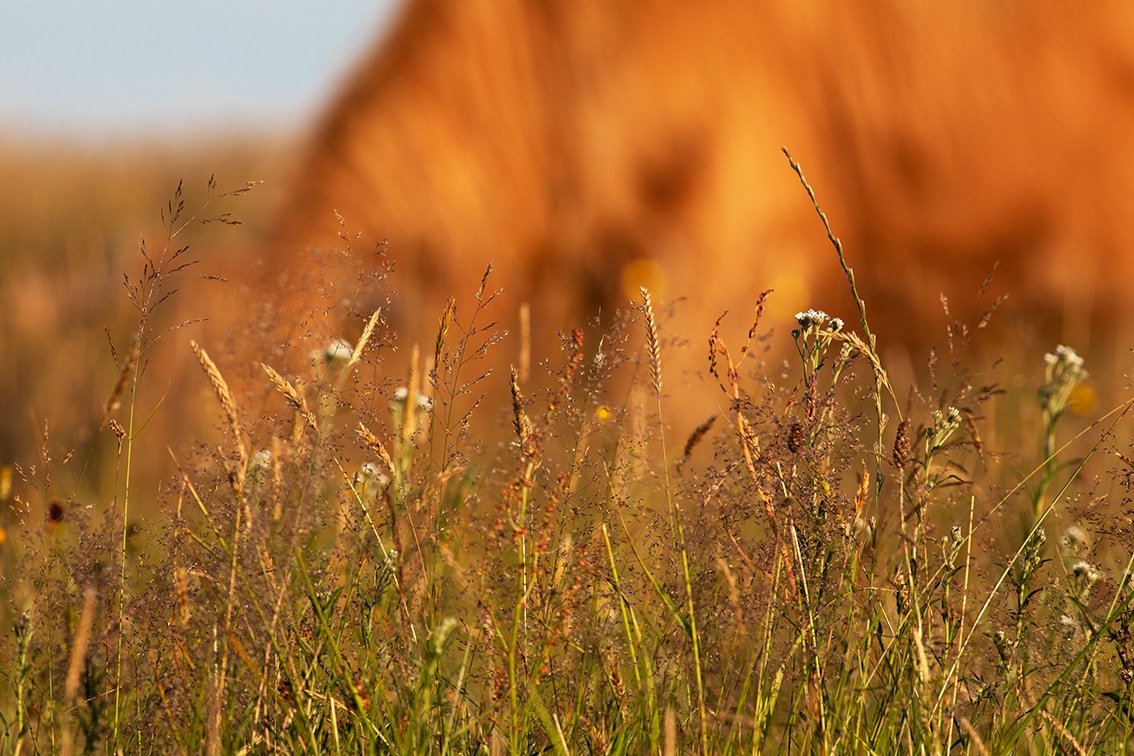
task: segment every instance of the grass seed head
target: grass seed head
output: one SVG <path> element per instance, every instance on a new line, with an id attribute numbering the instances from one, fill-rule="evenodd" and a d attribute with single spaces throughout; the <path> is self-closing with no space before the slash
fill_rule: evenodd
<path id="1" fill-rule="evenodd" d="M 641 310 L 644 314 L 647 332 L 647 341 L 652 381 L 655 391 L 660 393 L 662 385 L 661 374 L 660 339 L 650 292 L 644 287 L 640 287 L 642 298 Z"/>
<path id="2" fill-rule="evenodd" d="M 900 471 L 904 471 L 909 465 L 911 461 L 911 454 L 912 442 L 910 430 L 911 422 L 907 419 L 903 419 L 898 425 L 892 452 L 892 460 L 895 467 Z"/>
<path id="3" fill-rule="evenodd" d="M 513 425 L 518 441 L 526 457 L 532 453 L 532 448 L 534 432 L 534 426 L 523 406 L 524 402 L 518 380 L 518 374 L 514 365 L 511 369 L 511 390 L 513 413 Z"/>

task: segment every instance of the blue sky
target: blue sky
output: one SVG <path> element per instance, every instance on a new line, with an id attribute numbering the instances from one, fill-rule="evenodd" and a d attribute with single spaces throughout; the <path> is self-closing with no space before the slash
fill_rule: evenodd
<path id="1" fill-rule="evenodd" d="M 0 6 L 0 131 L 57 137 L 95 138 L 143 135 L 214 133 L 237 127 L 299 127 L 327 97 L 352 62 L 378 36 L 399 5 L 399 0 L 272 0 L 4 0 Z"/>

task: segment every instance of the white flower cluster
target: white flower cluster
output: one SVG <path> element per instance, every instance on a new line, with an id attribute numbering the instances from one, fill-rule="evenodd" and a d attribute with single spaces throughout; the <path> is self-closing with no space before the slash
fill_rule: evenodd
<path id="1" fill-rule="evenodd" d="M 932 426 L 925 429 L 927 440 L 927 448 L 930 454 L 942 447 L 959 426 L 962 419 L 962 413 L 956 408 L 951 406 L 944 412 L 935 409 L 932 414 Z"/>
<path id="2" fill-rule="evenodd" d="M 795 317 L 800 327 L 791 332 L 804 365 L 805 381 L 810 382 L 810 376 L 814 374 L 823 366 L 829 349 L 836 336 L 845 326 L 840 318 L 833 318 L 823 311 L 811 309 L 796 313 Z M 849 351 L 844 343 L 843 358 L 836 364 L 835 373 L 839 372 L 846 363 Z"/>
<path id="3" fill-rule="evenodd" d="M 1090 545 L 1090 536 L 1083 528 L 1077 525 L 1071 525 L 1063 532 L 1062 543 L 1063 547 L 1071 551 L 1076 553 L 1087 550 Z"/>
<path id="4" fill-rule="evenodd" d="M 407 387 L 403 386 L 396 389 L 394 396 L 390 404 L 392 410 L 399 410 L 404 407 L 409 396 L 409 391 Z M 421 392 L 417 392 L 415 399 L 416 410 L 423 412 L 428 412 L 432 410 L 432 399 Z"/>
<path id="5" fill-rule="evenodd" d="M 353 476 L 352 487 L 363 503 L 367 505 L 373 504 L 383 489 L 390 483 L 390 479 L 377 464 L 368 461 L 362 464 L 358 472 Z"/>
<path id="6" fill-rule="evenodd" d="M 1073 348 L 1062 345 L 1058 345 L 1054 352 L 1045 354 L 1045 362 L 1049 367 L 1062 366 L 1074 370 L 1081 369 L 1084 364 L 1083 358 L 1077 354 Z"/>
<path id="7" fill-rule="evenodd" d="M 1071 348 L 1060 344 L 1054 352 L 1045 354 L 1045 383 L 1040 389 L 1041 404 L 1050 423 L 1055 420 L 1069 405 L 1073 391 L 1089 377 L 1084 367 L 1084 360 Z"/>
<path id="8" fill-rule="evenodd" d="M 328 344 L 325 348 L 312 351 L 309 356 L 310 361 L 313 366 L 317 366 L 334 363 L 340 360 L 344 361 L 349 360 L 353 353 L 353 347 L 350 342 L 342 338 L 336 338 Z"/>
<path id="9" fill-rule="evenodd" d="M 841 331 L 845 323 L 839 318 L 833 318 L 821 310 L 809 309 L 805 311 L 796 313 L 795 317 L 801 328 L 805 331 L 822 328 L 826 325 L 832 331 Z"/>
<path id="10" fill-rule="evenodd" d="M 1094 585 L 1103 577 L 1101 571 L 1096 567 L 1088 562 L 1080 560 L 1071 567 L 1070 572 L 1074 586 L 1078 592 L 1081 599 L 1085 599 Z"/>
<path id="11" fill-rule="evenodd" d="M 253 454 L 250 460 L 250 466 L 252 470 L 269 470 L 272 465 L 272 452 L 268 449 L 260 449 Z"/>

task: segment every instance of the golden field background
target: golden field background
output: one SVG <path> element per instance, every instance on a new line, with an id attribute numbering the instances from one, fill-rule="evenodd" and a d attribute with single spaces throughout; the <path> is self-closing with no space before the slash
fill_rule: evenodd
<path id="1" fill-rule="evenodd" d="M 5 466 L 18 465 L 13 491 L 39 511 L 46 499 L 93 506 L 114 490 L 101 465 L 114 444 L 101 426 L 137 325 L 138 311 L 128 298 L 124 279 L 143 275 L 142 242 L 154 257 L 189 243 L 189 256 L 199 262 L 176 278 L 177 292 L 159 312 L 161 331 L 185 323 L 162 337 L 145 356 L 145 406 L 164 405 L 154 416 L 155 452 L 171 441 L 172 428 L 182 430 L 204 385 L 191 366 L 188 338 L 223 344 L 248 290 L 253 241 L 262 230 L 287 159 L 286 140 L 266 138 L 204 138 L 198 143 L 90 143 L 40 142 L 28 137 L 0 139 L 0 251 L 0 288 L 4 309 L 0 357 L 6 367 L 0 376 L 6 418 L 0 431 L 0 455 Z M 239 200 L 216 198 L 201 216 L 212 218 L 229 211 L 241 225 L 191 223 L 171 242 L 164 218 L 181 182 L 188 212 L 196 212 L 208 199 L 208 181 L 215 174 L 219 192 L 235 189 L 251 179 L 265 182 Z M 152 498 L 160 476 L 143 473 Z M 150 464 L 163 465 L 158 454 Z"/>
<path id="2" fill-rule="evenodd" d="M 188 245 L 192 265 L 166 282 L 172 294 L 155 312 L 156 340 L 142 353 L 137 411 L 144 422 L 133 491 L 144 513 L 154 513 L 179 464 L 216 441 L 219 423 L 214 397 L 188 346 L 191 339 L 202 343 L 225 369 L 252 371 L 264 355 L 245 351 L 267 347 L 244 337 L 257 321 L 265 269 L 273 265 L 262 244 L 300 153 L 296 140 L 285 137 L 203 138 L 199 143 L 83 145 L 9 138 L 0 142 L 0 170 L 11 179 L 0 187 L 0 284 L 5 314 L 0 356 L 7 368 L 0 375 L 0 394 L 5 400 L 6 421 L 0 428 L 0 461 L 8 471 L 4 518 L 6 526 L 40 528 L 53 502 L 68 508 L 108 507 L 122 486 L 118 449 L 106 422 L 125 419 L 122 405 L 108 412 L 108 402 L 119 396 L 119 381 L 140 316 L 124 284 L 144 274 L 142 243 L 152 259 Z M 1027 393 L 1043 375 L 1034 332 L 1021 332 L 992 310 L 987 329 L 959 321 L 952 332 L 942 311 L 934 350 L 889 352 L 899 400 L 909 406 L 935 403 L 934 390 L 970 384 Z M 1129 349 L 1089 354 L 1088 366 L 1102 365 L 1080 393 L 1076 410 L 1081 426 L 1122 400 L 1128 391 Z M 1036 420 L 1019 397 L 1000 401 L 994 397 L 979 410 L 987 423 L 980 441 L 988 449 L 1017 449 Z M 763 334 L 780 343 L 762 356 L 755 370 L 784 380 L 786 325 L 776 322 Z M 510 412 L 506 396 L 491 395 L 483 408 L 485 439 L 498 438 Z M 670 348 L 695 364 L 712 323 L 704 323 L 703 333 L 673 333 Z M 497 374 L 517 359 L 516 333 L 511 333 L 489 360 Z M 685 389 L 712 390 L 702 376 L 672 376 L 676 398 Z M 846 250 L 861 282 L 882 274 L 868 261 L 855 261 L 861 250 Z M 167 218 L 179 190 L 185 206 L 172 241 Z M 476 281 L 451 294 L 470 311 Z M 815 246 L 838 269 L 816 219 Z M 693 430 L 678 401 L 674 410 L 679 435 Z M 262 182 L 240 197 L 221 196 L 249 181 Z M 383 376 L 390 385 L 400 382 L 407 344 L 393 374 Z M 515 315 L 489 307 L 491 319 L 506 322 Z M 1119 344 L 1122 323 L 1100 343 Z M 239 225 L 207 221 L 228 213 Z M 441 312 L 420 314 L 428 321 L 441 317 Z M 255 404 L 246 409 L 254 416 L 264 408 Z M 742 315 L 730 325 L 740 333 Z M 209 178 L 217 180 L 210 199 Z"/>
<path id="3" fill-rule="evenodd" d="M 1064 146 L 1097 126 L 1093 157 L 1122 142 L 1131 102 L 1108 96 L 1127 80 L 1120 55 L 1097 90 L 1056 87 L 1064 101 L 1096 108 L 1007 132 L 1052 105 L 1024 89 L 1005 112 L 995 96 L 972 101 L 956 71 L 969 47 L 934 46 L 941 121 L 921 118 L 924 93 L 902 89 L 906 69 L 878 55 L 868 15 L 855 45 L 817 60 L 781 125 L 823 114 L 798 157 L 838 237 L 863 297 L 853 293 L 813 202 L 786 157 L 772 150 L 750 176 L 743 161 L 697 161 L 723 145 L 746 152 L 744 121 L 719 121 L 672 90 L 660 115 L 647 88 L 628 101 L 580 76 L 569 103 L 534 87 L 555 130 L 528 134 L 543 160 L 495 173 L 513 143 L 502 137 L 482 152 L 463 124 L 493 130 L 503 90 L 522 114 L 530 80 L 462 89 L 468 100 L 405 97 L 387 122 L 351 104 L 369 93 L 365 68 L 305 150 L 296 140 L 252 134 L 181 143 L 83 145 L 0 139 L 0 398 L 0 570 L 0 746 L 184 752 L 288 751 L 705 753 L 877 751 L 1074 753 L 1122 749 L 1134 741 L 1134 443 L 1127 301 L 1105 296 L 1123 290 L 1124 252 L 1125 155 L 1080 175 Z M 558 28 L 527 5 L 421 3 L 400 39 L 413 54 L 375 78 L 381 96 L 420 76 L 435 84 L 471 70 L 450 49 L 496 54 L 503 46 L 443 47 L 447 7 L 474 41 L 482 30 L 530 42 Z M 736 246 L 660 249 L 674 268 L 666 292 L 617 292 L 623 260 L 690 229 Z M 807 43 L 771 74 L 784 88 L 848 19 L 794 16 L 795 5 L 769 3 Z M 1012 40 L 1002 72 L 1010 85 L 1039 70 L 1058 83 L 1094 72 L 1094 56 L 1017 58 L 1028 38 Z M 1054 16 L 1038 15 L 1033 40 L 1117 39 L 1103 14 L 1064 31 Z M 645 33 L 624 62 L 626 79 L 675 64 Z M 894 48 L 915 60 L 939 29 L 911 10 Z M 813 268 L 815 286 L 761 293 L 783 259 Z M 691 112 L 704 125 L 672 162 L 670 131 L 640 131 Z M 339 160 L 344 143 L 364 153 L 374 142 L 406 167 L 389 175 L 381 156 L 363 174 Z M 663 39 L 684 40 L 691 6 L 673 2 L 656 18 Z M 600 40 L 626 18 L 580 15 L 572 40 Z M 492 199 L 532 224 L 537 242 L 480 213 Z M 792 241 L 752 253 L 741 229 L 754 223 Z M 349 241 L 354 257 L 311 251 L 302 232 Z M 580 204 L 547 208 L 537 188 L 562 181 Z M 564 283 L 576 253 L 590 255 L 590 287 Z M 613 133 L 630 145 L 614 171 L 599 158 Z M 563 316 L 520 329 L 522 305 Z M 707 23 L 701 45 L 728 38 L 737 25 Z M 326 211 L 342 189 L 355 205 L 340 222 Z M 863 88 L 829 88 L 854 62 Z M 509 7 L 529 37 L 490 22 Z M 556 120 L 587 105 L 601 125 Z M 329 139 L 340 117 L 357 129 L 346 143 Z M 353 343 L 316 357 L 337 328 Z M 750 71 L 764 83 L 763 48 L 751 47 Z M 986 292 L 979 283 L 999 254 L 1005 264 Z M 1075 332 L 1085 362 L 1052 337 Z M 383 245 L 387 207 L 405 212 Z M 733 113 L 763 119 L 747 100 Z M 703 262 L 712 276 L 679 275 Z M 949 313 L 936 294 L 950 285 Z"/>

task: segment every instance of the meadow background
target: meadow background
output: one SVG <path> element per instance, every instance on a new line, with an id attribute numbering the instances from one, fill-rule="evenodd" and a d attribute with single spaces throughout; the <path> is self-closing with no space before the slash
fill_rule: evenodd
<path id="1" fill-rule="evenodd" d="M 7 416 L 0 432 L 0 747 L 12 752 L 398 752 L 402 753 L 883 752 L 1062 753 L 1123 752 L 1130 742 L 1134 691 L 1131 484 L 1134 479 L 1127 353 L 1081 364 L 1077 354 L 943 318 L 937 360 L 910 357 L 921 369 L 891 376 L 858 311 L 770 325 L 755 311 L 696 334 L 671 334 L 648 291 L 604 334 L 567 331 L 558 361 L 532 367 L 545 379 L 486 395 L 481 375 L 509 369 L 492 316 L 493 279 L 469 282 L 458 313 L 439 312 L 437 340 L 419 346 L 409 372 L 391 373 L 385 360 L 397 337 L 376 320 L 357 343 L 318 356 L 308 373 L 231 377 L 259 359 L 233 333 L 233 303 L 246 301 L 247 251 L 266 223 L 296 135 L 188 135 L 140 140 L 15 131 L 0 139 L 0 301 L 4 303 L 0 385 Z M 676 435 L 667 418 L 688 390 L 712 392 L 721 411 L 712 425 Z M 672 349 L 704 350 L 704 381 L 666 371 Z M 845 250 L 859 277 L 883 274 Z"/>

